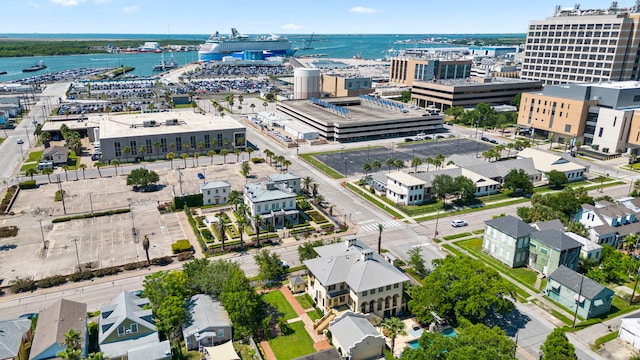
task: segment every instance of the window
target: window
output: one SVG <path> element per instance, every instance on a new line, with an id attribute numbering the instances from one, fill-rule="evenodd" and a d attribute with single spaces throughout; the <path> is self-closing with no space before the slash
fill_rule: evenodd
<path id="1" fill-rule="evenodd" d="M 378 288 L 378 292 L 383 292 L 384 288 L 383 287 L 379 287 L 381 288 Z"/>
<path id="2" fill-rule="evenodd" d="M 387 285 L 386 288 L 387 292 L 389 290 L 391 290 L 391 285 Z"/>
<path id="3" fill-rule="evenodd" d="M 600 127 L 598 135 L 598 137 L 602 137 L 603 133 L 603 129 L 604 131 L 603 127 Z"/>
<path id="4" fill-rule="evenodd" d="M 133 333 L 137 333 L 138 331 L 138 324 L 134 323 L 132 323 L 130 327 L 131 332 Z"/>
<path id="5" fill-rule="evenodd" d="M 394 289 L 395 289 L 399 287 L 399 284 L 397 283 L 393 285 Z"/>
<path id="6" fill-rule="evenodd" d="M 371 289 L 370 292 L 372 295 L 375 294 L 376 289 L 375 291 L 375 289 Z"/>
<path id="7" fill-rule="evenodd" d="M 125 334 L 125 330 L 124 326 L 119 326 L 117 330 L 118 334 L 118 336 L 123 336 Z"/>
<path id="8" fill-rule="evenodd" d="M 363 291 L 362 294 L 362 296 L 367 296 L 367 291 Z"/>
<path id="9" fill-rule="evenodd" d="M 219 329 L 218 332 L 218 337 L 220 338 L 224 337 L 224 329 Z"/>

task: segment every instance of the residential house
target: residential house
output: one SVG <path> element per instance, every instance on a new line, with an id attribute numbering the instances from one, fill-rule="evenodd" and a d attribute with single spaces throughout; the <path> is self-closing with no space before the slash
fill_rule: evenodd
<path id="1" fill-rule="evenodd" d="M 377 191 L 382 194 L 386 194 L 387 176 L 386 174 L 378 172 L 371 174 L 366 178 L 367 184 L 373 188 Z"/>
<path id="2" fill-rule="evenodd" d="M 564 173 L 566 175 L 568 182 L 579 181 L 585 179 L 588 168 L 582 165 L 573 162 L 562 156 L 533 148 L 527 148 L 520 151 L 517 155 L 518 158 L 528 158 L 533 159 L 534 165 L 536 169 L 544 174 L 554 170 Z M 543 181 L 546 181 L 546 174 L 543 178 Z"/>
<path id="3" fill-rule="evenodd" d="M 567 267 L 561 265 L 554 271 L 549 276 L 546 289 L 546 294 L 552 299 L 570 310 L 575 311 L 578 303 L 577 315 L 585 319 L 594 318 L 609 312 L 612 302 L 614 292 L 606 287 L 586 277 Z"/>
<path id="4" fill-rule="evenodd" d="M 35 330 L 30 352 L 29 360 L 40 360 L 57 358 L 58 353 L 65 350 L 64 342 L 66 333 L 72 329 L 80 332 L 81 345 L 82 353 L 86 356 L 87 353 L 85 345 L 87 341 L 87 324 L 86 320 L 87 306 L 85 303 L 81 303 L 65 299 L 61 299 L 39 313 L 38 320 Z"/>
<path id="5" fill-rule="evenodd" d="M 43 160 L 47 161 L 51 161 L 55 166 L 60 165 L 67 164 L 69 155 L 69 149 L 64 146 L 52 146 L 47 148 L 43 150 L 42 156 Z"/>
<path id="6" fill-rule="evenodd" d="M 619 338 L 625 341 L 635 348 L 640 350 L 640 313 L 636 312 L 632 314 L 621 319 L 621 323 L 618 335 Z"/>
<path id="7" fill-rule="evenodd" d="M 618 241 L 622 241 L 627 235 L 640 233 L 640 224 L 637 220 L 635 212 L 631 210 L 626 206 L 605 201 L 599 201 L 595 205 L 583 204 L 574 217 L 578 221 L 582 223 L 588 230 L 589 239 L 598 244 L 616 246 Z"/>
<path id="8" fill-rule="evenodd" d="M 595 243 L 588 239 L 577 234 L 570 232 L 565 232 L 566 235 L 577 241 L 581 244 L 580 257 L 587 260 L 598 263 L 602 260 L 602 248 L 599 244 Z"/>
<path id="9" fill-rule="evenodd" d="M 542 274 L 547 275 L 553 272 L 562 264 L 575 271 L 577 268 L 580 256 L 581 244 L 564 233 L 554 230 L 544 230 L 530 233 L 529 258 L 529 267 Z"/>
<path id="10" fill-rule="evenodd" d="M 448 175 L 454 178 L 461 176 L 467 177 L 473 181 L 476 187 L 475 196 L 483 196 L 497 193 L 499 186 L 498 182 L 469 170 L 454 166 L 447 167 L 449 168 L 439 170 L 426 172 L 409 173 L 398 171 L 387 174 L 386 192 L 386 196 L 396 203 L 406 205 L 424 203 L 432 198 L 432 183 L 435 177 L 439 175 Z"/>
<path id="11" fill-rule="evenodd" d="M 354 236 L 347 236 L 343 243 L 337 243 L 314 248 L 318 254 L 317 258 L 303 261 L 310 274 L 308 279 L 307 292 L 324 313 L 328 313 L 334 308 L 346 306 L 352 311 L 363 313 L 372 313 L 380 317 L 397 316 L 404 312 L 405 305 L 403 295 L 403 290 L 409 278 Z"/>
<path id="12" fill-rule="evenodd" d="M 171 346 L 169 340 L 164 340 L 164 341 L 152 344 L 148 344 L 132 348 L 128 350 L 127 355 L 127 360 L 168 360 L 172 359 Z"/>
<path id="13" fill-rule="evenodd" d="M 100 308 L 100 314 L 98 334 L 98 343 L 101 351 L 108 357 L 113 360 L 118 359 L 126 359 L 130 350 L 145 346 L 151 347 L 156 345 L 160 342 L 151 309 L 143 309 L 150 304 L 148 298 L 141 298 L 127 291 L 123 291 L 113 300 L 111 304 Z"/>
<path id="14" fill-rule="evenodd" d="M 466 169 L 470 171 L 491 179 L 503 185 L 505 177 L 513 170 L 521 169 L 529 176 L 529 180 L 534 184 L 539 183 L 542 179 L 542 175 L 540 171 L 536 169 L 533 160 L 529 158 L 509 159 L 492 162 L 488 162 L 480 158 L 455 154 L 447 158 L 447 162 L 452 161 L 455 165 Z M 511 150 L 504 150 L 508 151 L 507 156 L 511 155 Z"/>
<path id="15" fill-rule="evenodd" d="M 299 223 L 299 211 L 297 210 L 296 199 L 297 195 L 293 190 L 284 183 L 277 184 L 269 181 L 263 182 L 246 184 L 244 190 L 244 202 L 249 208 L 254 227 L 255 225 L 255 215 L 260 215 L 262 218 L 261 222 L 262 226 L 266 225 L 270 225 L 274 228 L 283 228 L 288 223 L 295 225 Z"/>
<path id="16" fill-rule="evenodd" d="M 636 213 L 640 212 L 640 197 L 625 197 L 620 199 L 619 200 L 618 198 L 617 203 L 623 205 L 631 210 Z"/>
<path id="17" fill-rule="evenodd" d="M 331 340 L 340 353 L 345 359 L 358 360 L 364 360 L 384 358 L 385 338 L 374 328 L 365 315 L 347 311 L 333 320 L 329 325 L 329 330 L 332 336 Z"/>
<path id="18" fill-rule="evenodd" d="M 200 190 L 203 195 L 203 205 L 211 205 L 226 204 L 228 200 L 229 193 L 231 192 L 231 185 L 227 181 L 219 180 L 204 183 L 200 185 Z"/>
<path id="19" fill-rule="evenodd" d="M 291 192 L 298 194 L 300 194 L 301 190 L 301 178 L 293 173 L 281 173 L 271 174 L 267 175 L 268 181 L 276 184 L 276 186 L 287 189 Z"/>
<path id="20" fill-rule="evenodd" d="M 343 360 L 343 358 L 334 347 L 316 352 L 305 356 L 299 357 L 293 360 Z"/>
<path id="21" fill-rule="evenodd" d="M 186 342 L 186 347 L 188 351 L 193 350 L 197 350 L 203 347 L 207 347 L 226 342 L 232 339 L 232 324 L 228 314 L 219 301 L 215 300 L 208 295 L 198 294 L 193 296 L 188 300 L 186 305 L 190 319 L 188 323 L 184 324 L 182 328 L 183 336 Z"/>
<path id="22" fill-rule="evenodd" d="M 0 110 L 8 113 L 10 117 L 18 117 L 23 110 L 23 107 L 19 97 L 0 97 Z"/>
<path id="23" fill-rule="evenodd" d="M 566 230 L 564 224 L 558 219 L 552 219 L 552 220 L 540 222 L 536 222 L 529 224 L 537 230 L 555 230 L 564 232 Z"/>
<path id="24" fill-rule="evenodd" d="M 32 339 L 31 320 L 25 319 L 17 319 L 13 320 L 0 321 L 0 359 L 13 360 L 27 360 Z"/>
<path id="25" fill-rule="evenodd" d="M 523 221 L 511 215 L 508 215 L 485 221 L 485 228 L 482 246 L 483 251 L 512 268 L 526 266 L 529 256 L 529 242 L 530 234 L 536 230 Z"/>

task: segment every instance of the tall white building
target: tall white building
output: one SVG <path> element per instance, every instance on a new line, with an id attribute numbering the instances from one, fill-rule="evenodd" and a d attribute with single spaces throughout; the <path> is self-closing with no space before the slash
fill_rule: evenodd
<path id="1" fill-rule="evenodd" d="M 545 84 L 555 84 L 579 82 L 595 82 L 611 80 L 637 80 L 639 58 L 638 49 L 640 41 L 640 15 L 637 4 L 629 8 L 619 8 L 614 1 L 608 9 L 583 9 L 577 4 L 572 8 L 563 8 L 557 6 L 553 16 L 542 20 L 533 20 L 529 24 L 523 59 L 521 79 L 538 80 Z"/>

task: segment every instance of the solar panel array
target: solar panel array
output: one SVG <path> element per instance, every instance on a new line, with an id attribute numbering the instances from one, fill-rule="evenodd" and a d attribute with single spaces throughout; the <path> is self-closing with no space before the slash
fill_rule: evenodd
<path id="1" fill-rule="evenodd" d="M 316 98 L 310 98 L 309 101 L 314 104 L 320 106 L 329 110 L 336 114 L 346 118 L 348 117 L 349 112 L 347 108 L 344 108 L 327 102 Z"/>
<path id="2" fill-rule="evenodd" d="M 379 99 L 368 95 L 360 94 L 361 104 L 370 107 L 382 108 L 394 110 L 401 111 L 405 109 L 403 104 L 396 103 L 385 99 Z"/>

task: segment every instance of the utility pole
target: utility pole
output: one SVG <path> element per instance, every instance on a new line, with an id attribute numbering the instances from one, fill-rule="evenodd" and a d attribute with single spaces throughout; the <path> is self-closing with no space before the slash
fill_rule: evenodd
<path id="1" fill-rule="evenodd" d="M 633 289 L 632 294 L 629 301 L 629 303 L 631 306 L 635 295 L 635 293 L 639 278 L 640 278 L 640 265 L 636 274 L 636 280 Z M 636 244 L 636 250 L 637 248 L 637 242 Z"/>
<path id="2" fill-rule="evenodd" d="M 78 270 L 80 273 L 81 269 L 79 255 L 78 249 L 77 245 L 78 239 L 73 239 L 72 242 L 74 242 L 75 248 L 77 259 Z"/>
<path id="3" fill-rule="evenodd" d="M 440 209 L 438 209 L 436 219 L 434 234 L 434 240 L 438 235 L 438 227 L 439 215 Z"/>
<path id="4" fill-rule="evenodd" d="M 572 327 L 575 328 L 577 317 L 578 310 L 580 305 L 581 292 L 583 284 L 584 279 L 584 275 L 581 275 L 581 279 L 578 293 L 578 297 L 576 301 L 576 309 L 574 315 L 573 323 Z"/>
<path id="5" fill-rule="evenodd" d="M 64 197 L 64 191 L 62 188 L 61 184 L 60 175 L 58 174 L 57 176 L 59 192 L 60 192 L 63 209 L 64 214 L 66 215 L 66 209 Z"/>
<path id="6" fill-rule="evenodd" d="M 41 217 L 40 219 L 36 219 L 36 221 L 38 221 L 40 225 L 41 234 L 43 243 L 44 250 L 45 249 L 47 248 L 46 243 L 42 226 L 42 222 L 43 220 Z"/>

